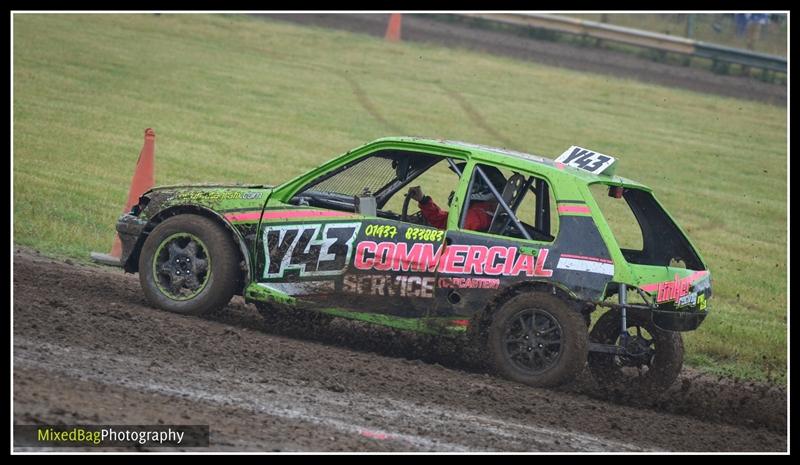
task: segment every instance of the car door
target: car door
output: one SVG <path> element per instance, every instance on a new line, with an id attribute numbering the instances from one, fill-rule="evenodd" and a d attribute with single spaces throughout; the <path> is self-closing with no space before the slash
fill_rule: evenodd
<path id="1" fill-rule="evenodd" d="M 352 257 L 357 237 L 362 227 L 362 217 L 334 210 L 311 208 L 271 208 L 264 211 L 256 247 L 260 250 L 257 262 L 257 280 L 260 285 L 309 303 L 322 302 L 329 299 L 337 290 L 337 281 L 347 270 Z"/>
<path id="2" fill-rule="evenodd" d="M 403 222 L 374 217 L 364 218 L 362 229 L 356 242 L 351 269 L 342 276 L 341 301 L 350 309 L 407 317 L 425 317 L 434 309 L 435 269 L 444 239 L 444 231 Z"/>
<path id="3" fill-rule="evenodd" d="M 464 205 L 456 212 L 452 212 L 445 240 L 446 249 L 439 262 L 435 292 L 437 302 L 436 317 L 469 316 L 483 309 L 506 287 L 520 281 L 548 280 L 553 276 L 554 258 L 550 252 L 555 239 L 550 233 L 549 188 L 545 180 L 528 174 L 510 173 L 497 188 L 489 227 L 483 231 L 467 229 L 466 220 L 472 197 L 467 193 L 474 192 L 475 181 L 471 178 L 464 196 Z M 520 220 L 516 212 L 524 207 L 529 208 L 531 218 L 526 223 Z M 470 165 L 467 170 L 474 179 L 478 175 L 476 166 Z M 508 211 L 500 205 L 499 198 L 507 205 Z M 509 210 L 515 213 L 512 217 L 508 215 Z M 476 165 L 487 170 L 486 165 Z M 513 235 L 503 231 L 514 231 Z"/>
<path id="4" fill-rule="evenodd" d="M 297 298 L 305 305 L 408 317 L 423 317 L 430 313 L 435 303 L 434 294 L 436 261 L 444 238 L 444 231 L 401 221 L 384 211 L 371 213 L 357 212 L 353 198 L 367 191 L 383 202 L 387 189 L 397 191 L 413 179 L 397 181 L 397 160 L 413 160 L 403 168 L 414 173 L 414 163 L 421 165 L 420 170 L 436 160 L 426 160 L 424 154 L 379 150 L 336 170 L 332 174 L 299 189 L 292 201 L 295 205 L 274 205 L 264 211 L 257 244 L 259 256 L 257 263 L 259 284 Z"/>

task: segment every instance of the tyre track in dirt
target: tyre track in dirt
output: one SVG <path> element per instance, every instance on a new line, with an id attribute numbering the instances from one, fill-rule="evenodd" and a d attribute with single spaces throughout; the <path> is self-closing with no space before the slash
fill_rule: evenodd
<path id="1" fill-rule="evenodd" d="M 54 368 L 57 374 L 138 391 L 216 404 L 230 404 L 252 412 L 290 420 L 300 420 L 307 423 L 333 429 L 345 434 L 379 438 L 402 449 L 452 451 L 473 451 L 470 446 L 384 429 L 377 429 L 353 422 L 355 418 L 381 418 L 382 424 L 395 419 L 412 417 L 430 426 L 432 437 L 453 423 L 470 422 L 483 431 L 487 441 L 497 450 L 515 450 L 526 441 L 533 450 L 552 450 L 556 444 L 576 450 L 599 451 L 606 450 L 639 451 L 639 447 L 586 435 L 509 422 L 495 418 L 419 405 L 384 396 L 368 396 L 351 392 L 345 399 L 329 390 L 300 386 L 287 387 L 267 380 L 252 382 L 225 368 L 213 371 L 191 369 L 186 366 L 162 366 L 136 357 L 112 355 L 80 348 L 43 343 L 20 338 L 15 344 L 15 364 L 23 367 L 46 370 L 51 368 L 50 360 L 54 354 L 69 358 L 69 365 Z M 217 382 L 220 378 L 227 380 L 223 386 Z"/>
<path id="2" fill-rule="evenodd" d="M 400 127 L 387 120 L 371 100 L 366 92 L 356 79 L 351 76 L 346 72 L 339 72 L 338 74 L 349 84 L 353 93 L 361 107 L 376 120 L 395 133 L 399 134 L 403 134 L 404 132 Z"/>
<path id="3" fill-rule="evenodd" d="M 514 143 L 503 135 L 487 122 L 485 118 L 466 100 L 462 94 L 439 83 L 439 86 L 446 95 L 457 104 L 473 123 L 475 126 L 479 127 L 492 137 L 499 141 L 507 148 L 513 147 Z"/>
<path id="4" fill-rule="evenodd" d="M 684 415 L 669 413 L 670 406 L 638 408 L 624 400 L 610 402 L 577 385 L 557 390 L 535 389 L 491 376 L 470 362 L 451 358 L 446 351 L 460 348 L 445 339 L 429 364 L 397 356 L 401 354 L 414 356 L 430 347 L 429 342 L 415 342 L 394 331 L 380 331 L 339 319 L 326 328 L 303 327 L 305 339 L 286 338 L 299 328 L 264 327 L 254 309 L 237 298 L 220 315 L 208 318 L 184 317 L 149 308 L 141 295 L 137 278 L 119 271 L 61 262 L 18 248 L 14 256 L 14 421 L 18 424 L 83 421 L 90 423 L 210 423 L 213 450 L 495 450 L 524 451 L 655 450 L 698 451 L 702 450 L 785 451 L 786 434 L 779 415 L 748 423 L 745 408 L 738 414 L 703 420 L 694 412 Z M 761 407 L 774 404 L 775 413 L 785 409 L 785 397 L 772 393 L 761 400 Z M 691 395 L 716 396 L 738 392 L 709 385 L 705 392 L 695 391 Z M 384 346 L 384 350 L 368 351 L 372 344 Z"/>

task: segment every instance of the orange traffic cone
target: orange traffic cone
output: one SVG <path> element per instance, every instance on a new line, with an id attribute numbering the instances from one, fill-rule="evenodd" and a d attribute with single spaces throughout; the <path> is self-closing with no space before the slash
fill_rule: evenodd
<path id="1" fill-rule="evenodd" d="M 136 169 L 130 187 L 126 204 L 123 213 L 129 212 L 134 204 L 138 203 L 139 197 L 145 192 L 153 187 L 154 183 L 154 154 L 155 134 L 152 128 L 145 129 L 145 142 L 138 159 Z M 91 252 L 91 258 L 95 261 L 103 264 L 115 266 L 123 266 L 120 262 L 122 249 L 122 245 L 118 234 L 115 234 L 114 242 L 111 250 L 109 254 L 104 254 L 96 252 Z"/>
<path id="2" fill-rule="evenodd" d="M 386 32 L 385 36 L 385 40 L 393 42 L 401 41 L 401 28 L 402 14 L 396 13 L 390 15 L 390 20 Z"/>

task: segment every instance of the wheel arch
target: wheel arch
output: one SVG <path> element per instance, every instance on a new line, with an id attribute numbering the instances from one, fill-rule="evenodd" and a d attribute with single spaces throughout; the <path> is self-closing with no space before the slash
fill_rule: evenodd
<path id="1" fill-rule="evenodd" d="M 239 262 L 245 262 L 240 277 L 241 282 L 237 286 L 237 292 L 240 296 L 244 288 L 250 280 L 251 272 L 251 264 L 250 255 L 243 237 L 233 225 L 220 214 L 208 208 L 195 205 L 178 205 L 161 210 L 153 216 L 144 228 L 124 266 L 125 271 L 132 272 L 138 272 L 139 256 L 145 242 L 150 233 L 161 223 L 167 219 L 182 214 L 193 214 L 205 217 L 224 227 L 232 236 L 237 246 Z"/>
<path id="2" fill-rule="evenodd" d="M 544 292 L 556 296 L 571 308 L 577 312 L 586 315 L 585 308 L 587 303 L 579 298 L 576 294 L 572 292 L 564 285 L 560 283 L 549 281 L 522 281 L 506 287 L 486 304 L 483 309 L 473 317 L 473 321 L 483 334 L 490 325 L 494 315 L 507 301 L 520 294 L 531 292 Z"/>

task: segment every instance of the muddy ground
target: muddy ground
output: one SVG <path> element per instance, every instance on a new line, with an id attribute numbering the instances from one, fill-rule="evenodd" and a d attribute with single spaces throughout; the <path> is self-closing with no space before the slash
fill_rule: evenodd
<path id="1" fill-rule="evenodd" d="M 726 96 L 760 101 L 780 105 L 787 105 L 787 88 L 785 84 L 772 83 L 736 75 L 726 75 L 715 73 L 709 70 L 658 62 L 636 55 L 594 46 L 578 46 L 571 44 L 539 39 L 505 31 L 481 29 L 462 23 L 437 20 L 428 15 L 404 14 L 402 21 L 402 40 L 429 43 L 484 52 L 582 71 L 617 76 L 667 86 Z M 307 25 L 334 28 L 383 37 L 388 24 L 388 14 L 261 14 L 255 16 Z"/>
<path id="2" fill-rule="evenodd" d="M 253 307 L 236 298 L 221 314 L 205 318 L 181 316 L 150 308 L 141 295 L 137 276 L 112 269 L 51 259 L 27 249 L 16 248 L 13 263 L 14 424 L 209 424 L 212 450 L 277 451 L 786 451 L 786 392 L 784 388 L 719 379 L 687 370 L 670 390 L 657 398 L 639 399 L 601 391 L 586 372 L 573 384 L 555 390 L 535 389 L 493 376 L 478 356 L 458 338 L 438 340 L 338 319 L 328 322 L 306 321 L 285 314 L 266 323 Z"/>

